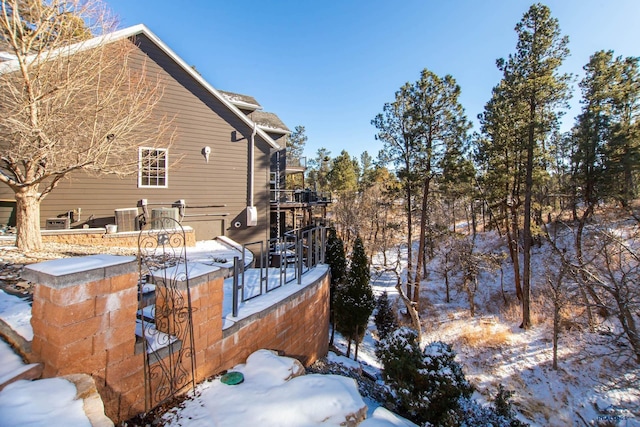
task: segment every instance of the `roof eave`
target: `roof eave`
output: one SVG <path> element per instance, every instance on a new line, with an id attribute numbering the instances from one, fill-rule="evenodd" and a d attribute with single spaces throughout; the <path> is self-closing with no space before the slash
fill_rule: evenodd
<path id="1" fill-rule="evenodd" d="M 287 135 L 291 133 L 291 131 L 285 129 L 279 128 L 275 128 L 258 124 L 258 128 L 262 129 L 266 132 L 276 133 L 284 135 Z"/>
<path id="2" fill-rule="evenodd" d="M 223 96 L 221 93 L 212 86 L 201 76 L 196 72 L 170 48 L 163 42 L 151 31 L 142 24 L 129 28 L 139 28 L 133 33 L 126 37 L 143 34 L 150 39 L 170 57 L 183 68 L 183 70 L 195 79 L 216 98 L 230 109 L 244 122 L 253 129 L 257 125 L 251 120 L 237 107 Z M 268 144 L 277 149 L 282 147 L 275 141 L 263 130 L 258 125 L 256 131 Z"/>
<path id="3" fill-rule="evenodd" d="M 192 77 L 217 99 L 221 102 L 235 114 L 247 125 L 252 129 L 256 128 L 258 135 L 274 148 L 279 149 L 280 145 L 275 141 L 263 130 L 251 120 L 237 107 L 228 100 L 183 60 L 157 36 L 143 24 L 138 24 L 133 26 L 87 40 L 68 47 L 59 49 L 60 53 L 70 53 L 87 49 L 97 46 L 103 43 L 108 43 L 142 34 L 148 38 Z M 11 71 L 17 70 L 17 60 L 12 60 L 0 63 L 0 74 Z M 58 52 L 53 52 L 55 56 Z"/>

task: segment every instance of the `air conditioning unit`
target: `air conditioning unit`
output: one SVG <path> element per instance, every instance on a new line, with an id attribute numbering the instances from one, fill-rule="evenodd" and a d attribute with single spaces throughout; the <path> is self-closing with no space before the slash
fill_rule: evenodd
<path id="1" fill-rule="evenodd" d="M 115 210 L 115 219 L 117 227 L 118 232 L 125 232 L 136 231 L 138 228 L 137 220 L 138 214 L 138 208 L 122 208 Z"/>
<path id="2" fill-rule="evenodd" d="M 151 211 L 151 229 L 170 228 L 175 228 L 177 223 L 179 222 L 179 209 L 176 207 L 166 208 L 153 208 Z"/>

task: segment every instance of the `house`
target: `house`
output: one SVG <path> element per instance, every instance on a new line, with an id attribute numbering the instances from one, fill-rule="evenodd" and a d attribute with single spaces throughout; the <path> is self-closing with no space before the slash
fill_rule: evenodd
<path id="1" fill-rule="evenodd" d="M 142 214 L 148 219 L 168 215 L 177 217 L 183 225 L 193 227 L 197 241 L 224 235 L 240 243 L 267 242 L 270 237 L 270 167 L 272 154 L 283 149 L 289 130 L 276 115 L 261 111 L 261 106 L 251 97 L 217 90 L 145 26 L 138 25 L 112 33 L 109 40 L 129 39 L 136 47 L 130 62 L 137 64 L 153 77 L 158 76 L 166 87 L 158 111 L 172 118 L 176 129 L 176 139 L 170 148 L 139 148 L 139 175 L 122 179 L 109 176 L 96 177 L 80 172 L 71 175 L 43 200 L 40 207 L 40 228 L 94 228 L 116 223 L 119 231 L 135 231 L 139 226 Z M 0 186 L 1 213 L 0 223 L 11 222 L 11 214 L 7 209 L 13 199 L 13 193 L 8 187 Z M 176 159 L 180 159 L 176 166 L 167 167 Z"/>
<path id="2" fill-rule="evenodd" d="M 262 110 L 258 102 L 253 97 L 224 91 L 219 92 L 243 112 L 261 129 L 280 145 L 280 149 L 272 150 L 269 182 L 270 188 L 270 216 L 271 232 L 269 236 L 273 239 L 282 237 L 285 232 L 295 229 L 304 228 L 325 221 L 327 212 L 326 208 L 331 202 L 331 195 L 319 193 L 304 187 L 304 175 L 306 171 L 306 158 L 297 159 L 287 155 L 286 142 L 290 131 L 277 115 Z M 301 175 L 301 188 L 288 188 L 286 177 L 291 175 Z"/>

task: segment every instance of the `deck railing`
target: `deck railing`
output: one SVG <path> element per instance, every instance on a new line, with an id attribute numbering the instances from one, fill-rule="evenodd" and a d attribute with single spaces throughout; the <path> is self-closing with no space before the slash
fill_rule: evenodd
<path id="1" fill-rule="evenodd" d="M 302 276 L 316 266 L 325 262 L 326 226 L 318 226 L 310 228 L 293 230 L 286 233 L 280 238 L 270 239 L 268 253 L 265 253 L 265 248 L 263 242 L 254 242 L 243 245 L 243 257 L 234 257 L 233 298 L 232 316 L 237 317 L 239 305 L 244 302 L 260 296 L 295 281 L 298 285 L 302 283 Z M 259 246 L 253 258 L 260 261 L 259 265 L 251 271 L 251 274 L 243 268 L 245 264 L 244 254 L 246 249 L 253 246 Z M 270 269 L 272 274 L 277 274 L 278 278 L 269 282 L 269 275 Z"/>
<path id="2" fill-rule="evenodd" d="M 330 192 L 318 192 L 306 189 L 308 190 L 271 190 L 270 195 L 270 202 L 291 203 L 331 203 L 332 199 L 332 196 Z"/>

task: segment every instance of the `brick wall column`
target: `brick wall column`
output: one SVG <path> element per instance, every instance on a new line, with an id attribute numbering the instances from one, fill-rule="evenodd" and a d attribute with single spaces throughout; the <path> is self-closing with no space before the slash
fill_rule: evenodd
<path id="1" fill-rule="evenodd" d="M 192 306 L 193 337 L 194 345 L 193 353 L 196 360 L 196 382 L 201 381 L 222 370 L 220 366 L 220 354 L 219 350 L 222 332 L 223 281 L 227 269 L 196 263 L 188 264 L 189 272 L 189 287 Z M 173 293 L 178 292 L 183 303 L 187 305 L 187 282 L 182 274 L 176 274 L 171 269 L 168 275 L 163 269 L 154 273 L 154 281 L 156 285 L 156 328 L 166 333 L 171 333 L 170 326 L 174 315 L 172 298 L 176 297 Z M 172 290 L 166 288 L 167 283 L 171 286 Z M 170 276 L 179 276 L 178 280 Z M 188 359 L 184 363 L 191 363 Z"/>
<path id="2" fill-rule="evenodd" d="M 105 255 L 54 260 L 25 267 L 23 278 L 36 283 L 32 311 L 32 322 L 34 337 L 32 344 L 33 360 L 44 364 L 44 378 L 84 372 L 92 376 L 103 399 L 107 416 L 117 422 L 144 410 L 144 362 L 142 354 L 135 355 L 135 326 L 137 299 L 138 267 L 134 257 L 123 257 Z"/>

